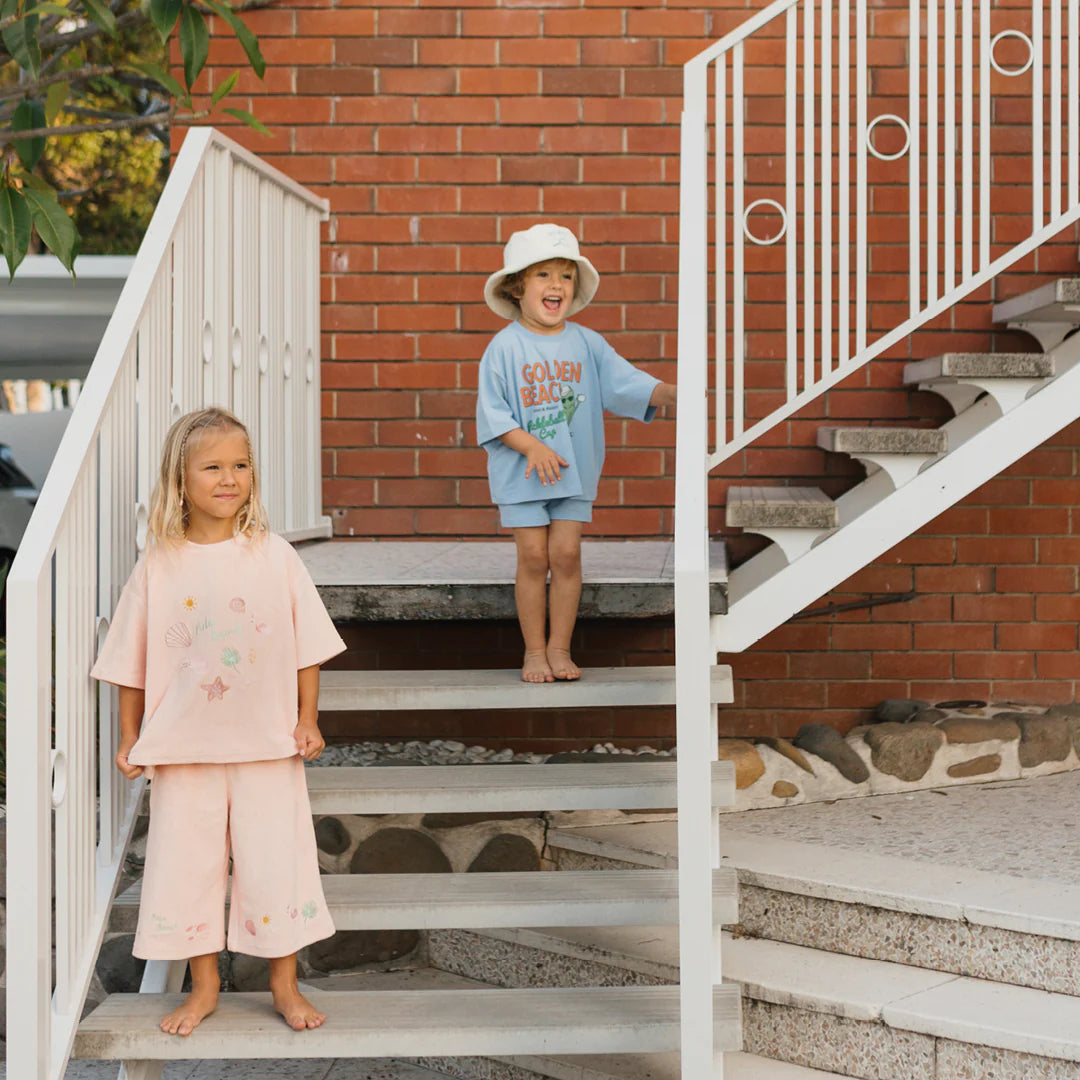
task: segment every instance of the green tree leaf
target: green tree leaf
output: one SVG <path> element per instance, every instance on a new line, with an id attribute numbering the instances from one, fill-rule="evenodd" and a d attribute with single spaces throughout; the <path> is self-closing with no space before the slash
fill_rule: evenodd
<path id="1" fill-rule="evenodd" d="M 244 49 L 250 63 L 257 76 L 262 80 L 265 70 L 265 61 L 261 53 L 256 37 L 224 0 L 204 0 L 205 5 L 224 19 L 233 30 Z"/>
<path id="2" fill-rule="evenodd" d="M 45 107 L 40 100 L 20 102 L 13 115 L 11 125 L 13 131 L 27 131 L 46 127 Z M 28 170 L 34 169 L 45 148 L 45 136 L 38 136 L 28 139 L 14 139 L 14 147 L 24 167 Z"/>
<path id="3" fill-rule="evenodd" d="M 37 36 L 40 17 L 34 11 L 35 5 L 34 0 L 25 0 L 23 17 L 5 29 L 0 36 L 7 51 L 21 69 L 29 73 L 35 79 L 39 76 L 42 56 Z M 0 10 L 0 17 L 7 18 L 19 14 L 18 0 L 4 0 Z"/>
<path id="4" fill-rule="evenodd" d="M 144 62 L 134 62 L 129 64 L 128 68 L 154 80 L 187 107 L 190 107 L 190 96 L 183 86 L 168 72 L 156 65 Z"/>
<path id="5" fill-rule="evenodd" d="M 68 271 L 73 273 L 73 266 L 78 247 L 78 234 L 72 219 L 60 205 L 53 190 L 46 185 L 34 185 L 24 189 L 25 200 L 29 207 L 33 224 L 45 245 L 56 255 Z"/>
<path id="6" fill-rule="evenodd" d="M 150 17 L 157 29 L 163 43 L 167 41 L 181 13 L 182 5 L 182 0 L 150 0 Z"/>
<path id="7" fill-rule="evenodd" d="M 231 75 L 216 88 L 212 95 L 211 102 L 212 106 L 215 106 L 232 91 L 238 81 L 239 73 L 234 71 Z"/>
<path id="8" fill-rule="evenodd" d="M 189 92 L 206 63 L 209 51 L 209 32 L 203 15 L 189 3 L 183 9 L 180 20 L 179 43 L 184 66 L 185 81 Z"/>
<path id="9" fill-rule="evenodd" d="M 254 130 L 262 134 L 267 135 L 271 134 L 270 130 L 250 112 L 235 108 L 227 108 L 222 111 L 241 120 Z"/>
<path id="10" fill-rule="evenodd" d="M 53 125 L 70 92 L 70 83 L 60 82 L 49 86 L 46 93 L 45 110 L 45 117 L 47 125 Z"/>
<path id="11" fill-rule="evenodd" d="M 115 39 L 117 33 L 116 17 L 107 5 L 100 0 L 80 0 L 83 6 L 93 21 Z"/>
<path id="12" fill-rule="evenodd" d="M 8 264 L 10 279 L 14 277 L 15 271 L 23 259 L 29 246 L 31 233 L 31 212 L 21 192 L 8 184 L 3 184 L 0 188 L 0 244 Z"/>

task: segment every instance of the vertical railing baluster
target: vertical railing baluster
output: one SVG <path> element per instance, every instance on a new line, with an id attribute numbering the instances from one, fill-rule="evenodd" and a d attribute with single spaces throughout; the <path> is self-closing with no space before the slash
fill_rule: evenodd
<path id="1" fill-rule="evenodd" d="M 821 372 L 824 377 L 832 368 L 832 306 L 833 302 L 832 201 L 833 190 L 832 163 L 833 156 L 832 147 L 833 120 L 832 115 L 832 26 L 833 22 L 831 0 L 822 0 L 821 9 L 821 221 L 821 255 L 820 264 L 821 286 L 820 306 L 821 318 Z"/>
<path id="2" fill-rule="evenodd" d="M 1044 100 L 1043 77 L 1044 68 L 1043 9 L 1042 0 L 1032 0 L 1032 65 L 1031 70 L 1032 160 L 1032 231 L 1037 231 L 1042 228 L 1044 221 Z"/>
<path id="3" fill-rule="evenodd" d="M 940 166 L 938 150 L 938 16 L 936 0 L 927 0 L 927 38 L 926 61 L 927 78 L 926 95 L 926 221 L 927 227 L 926 250 L 926 305 L 932 305 L 938 297 L 938 172 Z"/>
<path id="4" fill-rule="evenodd" d="M 714 178 L 715 324 L 715 446 L 719 450 L 727 441 L 727 187 L 727 65 L 725 55 L 720 55 L 715 66 Z"/>
<path id="5" fill-rule="evenodd" d="M 797 9 L 793 5 L 786 12 L 785 86 L 785 199 L 787 227 L 785 237 L 785 306 L 786 338 L 785 346 L 787 399 L 792 401 L 798 394 L 798 326 L 797 307 L 798 275 L 797 262 L 798 214 L 796 186 L 798 162 L 796 100 L 797 78 Z"/>
<path id="6" fill-rule="evenodd" d="M 989 0 L 980 0 L 979 41 L 979 106 L 980 110 L 979 131 L 980 140 L 979 161 L 979 271 L 985 270 L 990 261 L 991 209 L 991 114 L 992 98 L 990 82 L 991 75 L 990 58 L 990 27 L 991 17 Z"/>
<path id="7" fill-rule="evenodd" d="M 814 72 L 815 68 L 815 13 L 814 0 L 804 0 L 804 62 L 803 81 L 804 97 L 803 158 L 804 240 L 803 244 L 804 292 L 802 329 L 803 337 L 803 387 L 807 390 L 815 384 L 815 310 L 816 300 L 815 277 L 815 209 L 816 205 L 815 154 Z"/>
<path id="8" fill-rule="evenodd" d="M 944 121 L 943 144 L 944 156 L 943 205 L 944 235 L 942 292 L 947 295 L 954 288 L 956 281 L 956 33 L 955 0 L 943 0 L 944 26 L 944 74 L 942 92 L 944 104 Z"/>
<path id="9" fill-rule="evenodd" d="M 856 152 L 857 172 L 856 195 L 856 356 L 860 356 L 866 347 L 867 327 L 867 150 L 866 142 L 867 128 L 867 0 L 856 0 Z"/>
<path id="10" fill-rule="evenodd" d="M 909 144 L 908 148 L 909 198 L 909 316 L 914 317 L 919 313 L 921 301 L 921 222 L 920 203 L 922 198 L 920 181 L 921 163 L 920 115 L 921 71 L 920 43 L 921 33 L 921 0 L 909 0 L 909 90 L 908 113 Z"/>
<path id="11" fill-rule="evenodd" d="M 973 261 L 973 123 L 973 0 L 961 0 L 962 26 L 962 84 L 961 88 L 962 134 L 961 219 L 962 237 L 960 280 L 965 281 L 971 276 Z"/>
<path id="12" fill-rule="evenodd" d="M 850 83 L 850 0 L 839 0 L 838 19 L 839 40 L 838 49 L 838 115 L 839 189 L 838 218 L 839 231 L 838 250 L 838 365 L 844 367 L 850 358 Z"/>
<path id="13" fill-rule="evenodd" d="M 744 86 L 744 47 L 740 43 L 733 51 L 733 157 L 735 164 L 733 172 L 733 276 L 732 280 L 733 308 L 732 315 L 733 329 L 732 352 L 733 356 L 732 431 L 733 437 L 741 436 L 744 428 L 745 409 L 744 390 L 745 339 L 744 226 L 744 123 L 745 109 Z"/>

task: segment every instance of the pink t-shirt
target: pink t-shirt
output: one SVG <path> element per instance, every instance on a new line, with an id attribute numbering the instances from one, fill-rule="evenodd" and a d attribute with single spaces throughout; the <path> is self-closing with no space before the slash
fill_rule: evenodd
<path id="1" fill-rule="evenodd" d="M 233 539 L 203 546 L 189 542 L 175 548 L 154 548 L 138 561 L 122 593 L 106 639 L 90 675 L 99 680 L 145 690 L 145 711 L 139 739 L 128 756 L 132 764 L 222 763 L 286 758 L 298 753 L 292 733 L 298 721 L 297 670 L 324 662 L 345 648 L 300 557 L 286 540 L 271 534 L 263 541 Z"/>

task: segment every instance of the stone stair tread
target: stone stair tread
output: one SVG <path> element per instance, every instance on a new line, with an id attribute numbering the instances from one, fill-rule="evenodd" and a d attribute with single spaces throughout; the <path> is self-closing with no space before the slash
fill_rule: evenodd
<path id="1" fill-rule="evenodd" d="M 900 427 L 821 427 L 817 433 L 817 445 L 832 452 L 851 454 L 937 454 L 946 452 L 948 448 L 948 437 L 945 429 Z"/>
<path id="2" fill-rule="evenodd" d="M 756 486 L 732 486 L 728 491 L 726 510 L 726 525 L 751 529 L 756 527 L 830 529 L 839 525 L 838 510 L 833 500 L 818 488 L 806 487 L 776 487 Z"/>
<path id="3" fill-rule="evenodd" d="M 1005 301 L 995 304 L 993 308 L 993 321 L 1006 322 L 1017 320 L 1032 322 L 1048 321 L 1080 323 L 1080 278 L 1056 280 Z"/>
<path id="4" fill-rule="evenodd" d="M 661 870 L 561 872 L 500 872 L 453 874 L 327 874 L 322 879 L 326 902 L 338 930 L 421 929 L 546 925 L 655 925 L 678 920 L 677 872 Z M 727 925 L 737 921 L 737 886 L 733 870 L 714 871 L 714 909 L 718 920 Z M 118 896 L 113 910 L 138 908 L 141 881 Z"/>
<path id="5" fill-rule="evenodd" d="M 724 937 L 724 976 L 742 985 L 744 997 L 798 1009 L 884 1024 L 894 1029 L 1047 1057 L 1080 1061 L 1080 997 L 923 969 L 885 961 L 853 957 L 769 940 Z"/>
<path id="6" fill-rule="evenodd" d="M 294 1032 L 287 1028 L 273 1010 L 267 993 L 233 993 L 223 995 L 216 1012 L 185 1040 L 166 1035 L 157 1028 L 159 1017 L 184 1000 L 181 994 L 113 994 L 83 1020 L 75 1039 L 74 1058 L 150 1060 L 238 1058 L 431 1057 L 439 1056 L 673 1051 L 679 1046 L 679 991 L 677 987 L 587 987 L 537 990 L 351 991 L 312 993 L 312 1004 L 328 1013 L 329 1022 L 315 1031 Z M 726 985 L 713 989 L 717 1047 L 734 1050 L 741 1043 L 739 989 Z"/>
<path id="7" fill-rule="evenodd" d="M 679 1053 L 643 1055 L 591 1055 L 506 1057 L 497 1059 L 557 1080 L 681 1080 Z M 850 1080 L 850 1078 L 741 1052 L 724 1054 L 724 1080 Z"/>
<path id="8" fill-rule="evenodd" d="M 675 701 L 675 667 L 671 665 L 586 668 L 580 680 L 536 684 L 523 682 L 518 669 L 486 669 L 392 671 L 364 670 L 326 670 L 320 676 L 319 710 L 530 709 L 672 705 Z M 728 666 L 717 665 L 712 668 L 713 701 L 729 704 L 733 699 L 731 672 Z"/>
<path id="9" fill-rule="evenodd" d="M 947 353 L 935 358 L 909 363 L 904 366 L 903 381 L 907 384 L 914 384 L 941 379 L 978 378 L 1042 379 L 1053 376 L 1055 372 L 1053 357 L 1046 354 L 1034 353 Z"/>
<path id="10" fill-rule="evenodd" d="M 609 809 L 665 809 L 676 805 L 676 763 L 671 760 L 644 761 L 613 755 L 613 763 L 452 765 L 448 766 L 314 767 L 305 771 L 314 814 L 348 813 L 371 814 Z M 720 807 L 734 803 L 734 768 L 730 762 L 713 762 L 713 802 Z"/>

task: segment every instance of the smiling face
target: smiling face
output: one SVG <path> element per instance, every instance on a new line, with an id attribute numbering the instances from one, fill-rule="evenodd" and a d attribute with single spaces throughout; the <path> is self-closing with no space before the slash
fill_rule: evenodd
<path id="1" fill-rule="evenodd" d="M 520 305 L 522 326 L 534 332 L 544 334 L 559 333 L 562 329 L 575 293 L 577 282 L 577 266 L 572 260 L 552 259 L 528 267 L 524 272 Z"/>
<path id="2" fill-rule="evenodd" d="M 184 501 L 188 516 L 187 537 L 197 543 L 227 539 L 233 535 L 233 519 L 249 499 L 251 492 L 250 452 L 247 437 L 242 430 L 233 429 L 222 431 L 208 431 L 186 449 L 184 477 Z"/>

